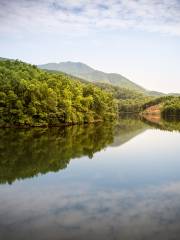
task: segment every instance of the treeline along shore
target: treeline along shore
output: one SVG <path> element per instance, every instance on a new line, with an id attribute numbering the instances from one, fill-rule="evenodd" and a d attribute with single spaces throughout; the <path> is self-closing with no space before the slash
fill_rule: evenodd
<path id="1" fill-rule="evenodd" d="M 111 121 L 115 120 L 121 115 L 125 113 L 135 113 L 137 114 L 148 113 L 148 108 L 158 104 L 160 110 L 159 114 L 165 117 L 169 116 L 180 117 L 180 97 L 170 96 L 157 97 L 144 94 L 131 89 L 115 86 L 105 83 L 92 83 L 66 74 L 61 72 L 50 72 L 41 70 L 34 65 L 31 65 L 18 60 L 14 60 L 0 59 L 0 127 L 48 127 L 79 124 L 86 124 L 105 121 Z"/>

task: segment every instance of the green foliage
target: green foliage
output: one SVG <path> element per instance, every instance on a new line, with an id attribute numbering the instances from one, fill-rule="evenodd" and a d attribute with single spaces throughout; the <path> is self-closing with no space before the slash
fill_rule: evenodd
<path id="1" fill-rule="evenodd" d="M 114 86 L 119 86 L 117 87 L 129 89 L 136 91 L 145 92 L 144 88 L 136 84 L 123 76 L 119 74 L 111 73 L 107 73 L 100 71 L 94 69 L 85 64 L 78 62 L 63 62 L 59 63 L 50 63 L 38 66 L 42 69 L 44 69 L 54 71 L 58 71 L 63 72 L 94 83 L 103 83 L 110 84 Z"/>
<path id="2" fill-rule="evenodd" d="M 142 106 L 143 110 L 144 110 L 149 107 L 160 104 L 161 106 L 161 113 L 164 118 L 167 118 L 173 116 L 176 118 L 180 118 L 180 97 L 170 96 L 163 96 L 165 97 L 156 98 L 148 102 L 147 102 Z"/>
<path id="3" fill-rule="evenodd" d="M 147 96 L 143 94 L 140 92 L 132 90 L 126 88 L 122 88 L 108 84 L 100 83 L 96 83 L 96 85 L 107 92 L 112 93 L 113 96 L 116 100 L 118 108 L 118 112 L 120 116 L 121 115 L 125 113 L 138 113 L 142 111 L 142 107 L 145 103 L 150 101 L 154 97 Z"/>
<path id="4" fill-rule="evenodd" d="M 23 125 L 30 126 L 48 126 L 66 124 L 87 123 L 97 121 L 102 121 L 116 118 L 116 105 L 112 95 L 91 84 L 86 84 L 62 73 L 47 73 L 37 68 L 36 66 L 27 64 L 19 61 L 13 61 L 5 60 L 0 62 L 0 126 L 7 126 L 15 125 L 19 126 Z"/>
<path id="5" fill-rule="evenodd" d="M 162 109 L 162 116 L 165 118 L 169 118 L 167 117 L 172 116 L 176 118 L 180 119 L 180 97 L 172 97 L 172 98 L 166 101 L 165 102 Z"/>
<path id="6" fill-rule="evenodd" d="M 114 98 L 121 100 L 132 99 L 140 99 L 145 96 L 141 93 L 137 91 L 128 89 L 129 88 L 124 88 L 103 83 L 96 83 L 97 86 L 101 88 L 101 89 L 106 91 L 112 93 Z"/>
<path id="7" fill-rule="evenodd" d="M 130 113 L 136 113 L 136 114 L 141 112 L 142 111 L 142 107 L 145 102 L 148 101 L 149 98 L 147 97 L 142 97 L 141 99 L 137 98 L 138 99 L 133 99 L 121 100 L 118 102 L 119 114 Z"/>
<path id="8" fill-rule="evenodd" d="M 173 96 L 162 96 L 164 97 L 153 98 L 149 101 L 148 101 L 142 106 L 143 110 L 144 110 L 149 107 L 162 103 L 166 102 L 167 101 L 176 98 Z"/>

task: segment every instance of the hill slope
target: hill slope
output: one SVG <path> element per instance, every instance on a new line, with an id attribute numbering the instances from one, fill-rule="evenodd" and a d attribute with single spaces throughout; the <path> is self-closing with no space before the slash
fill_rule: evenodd
<path id="1" fill-rule="evenodd" d="M 91 82 L 100 82 L 107 83 L 124 88 L 128 88 L 134 90 L 144 92 L 145 90 L 144 88 L 136 84 L 123 76 L 119 74 L 113 73 L 107 73 L 100 71 L 94 69 L 85 64 L 78 62 L 63 62 L 59 63 L 50 63 L 37 66 L 42 69 L 59 71 L 64 72 L 71 75 L 87 80 Z"/>
<path id="2" fill-rule="evenodd" d="M 35 66 L 18 61 L 0 60 L 0 126 L 12 126 L 16 125 L 18 126 L 22 125 L 31 126 L 48 126 L 64 124 L 70 124 L 100 121 L 113 118 L 116 116 L 115 108 L 116 106 L 111 94 L 104 91 L 90 83 L 85 84 L 72 77 L 70 77 L 63 73 L 54 74 L 45 72 L 39 69 Z"/>

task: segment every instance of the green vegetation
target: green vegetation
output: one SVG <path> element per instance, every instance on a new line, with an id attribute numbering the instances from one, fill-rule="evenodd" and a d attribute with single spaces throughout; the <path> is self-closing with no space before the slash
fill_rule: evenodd
<path id="1" fill-rule="evenodd" d="M 133 98 L 125 100 L 120 100 L 118 103 L 119 114 L 122 115 L 120 114 L 128 113 L 139 114 L 142 110 L 142 106 L 145 105 L 143 104 L 149 100 L 149 98 L 147 97 L 143 97 L 141 98 L 134 98 L 133 100 Z"/>
<path id="2" fill-rule="evenodd" d="M 94 81 L 92 84 L 85 80 L 53 70 L 44 71 L 39 69 L 33 65 L 27 64 L 17 60 L 9 60 L 1 58 L 0 61 L 0 126 L 8 127 L 13 126 L 23 127 L 34 126 L 59 126 L 63 124 L 68 125 L 77 124 L 116 119 L 117 116 L 121 116 L 128 113 L 134 114 L 138 114 L 155 105 L 159 105 L 163 117 L 173 116 L 180 118 L 180 97 L 170 96 L 162 96 L 160 97 L 150 96 L 158 93 L 147 94 L 143 91 L 132 90 L 132 88 L 115 86 L 108 83 Z M 83 73 L 90 71 L 88 66 L 80 64 L 80 68 Z M 75 71 L 77 63 L 73 67 L 73 71 Z M 66 63 L 64 67 L 69 68 Z"/>
<path id="3" fill-rule="evenodd" d="M 165 118 L 174 117 L 179 119 L 180 117 L 180 97 L 170 96 L 165 96 L 163 97 L 157 98 L 150 100 L 152 101 L 147 102 L 142 106 L 143 110 L 145 110 L 150 107 L 157 105 L 159 105 L 162 117 Z"/>
<path id="4" fill-rule="evenodd" d="M 180 119 L 180 97 L 174 97 L 166 101 L 165 102 L 162 109 L 162 115 L 164 118 L 168 118 L 170 116 Z"/>
<path id="5" fill-rule="evenodd" d="M 126 88 L 122 88 L 108 84 L 100 83 L 96 83 L 96 85 L 107 92 L 112 93 L 113 96 L 117 103 L 118 109 L 118 113 L 119 115 L 123 115 L 126 113 L 130 113 L 135 114 L 139 113 L 143 110 L 142 106 L 146 103 L 155 98 L 153 97 L 147 96 L 143 94 L 140 92 L 132 90 Z"/>
<path id="6" fill-rule="evenodd" d="M 165 103 L 165 102 L 175 98 L 174 96 L 164 96 L 162 97 L 154 98 L 147 102 L 142 106 L 143 110 L 144 110 L 149 107 L 156 105 Z"/>
<path id="7" fill-rule="evenodd" d="M 156 99 L 153 95 L 145 94 L 139 91 L 136 91 L 128 88 L 124 88 L 117 86 L 112 85 L 107 83 L 97 82 L 93 82 L 92 84 L 99 87 L 102 90 L 112 94 L 113 98 L 114 98 L 117 105 L 117 111 L 118 115 L 130 114 L 136 114 L 140 113 L 143 109 L 143 105 L 146 103 L 150 102 L 152 100 Z M 67 74 L 67 76 L 72 77 L 78 81 L 82 82 L 83 83 L 88 84 L 88 81 L 85 80 L 77 77 L 72 76 Z M 59 71 L 53 70 L 44 70 L 51 73 L 60 73 Z"/>
<path id="8" fill-rule="evenodd" d="M 101 121 L 115 119 L 117 110 L 115 102 L 111 93 L 108 93 L 104 91 L 92 84 L 83 83 L 74 78 L 61 73 L 48 73 L 41 70 L 35 66 L 18 61 L 2 60 L 0 63 L 0 126 L 10 126 L 14 125 L 19 126 L 55 126 L 63 124 L 90 123 L 89 122 Z"/>
<path id="9" fill-rule="evenodd" d="M 118 115 L 122 115 L 121 116 L 127 113 L 136 114 L 140 113 L 143 109 L 143 105 L 151 100 L 155 99 L 155 97 L 147 95 L 144 94 L 138 91 L 133 90 L 112 85 L 107 83 L 93 82 L 92 84 L 99 87 L 102 90 L 112 94 L 113 98 L 114 98 L 117 105 Z M 69 75 L 66 76 L 72 77 L 78 81 L 82 82 L 83 83 L 88 84 L 88 81 L 87 81 L 83 79 L 79 78 Z M 53 70 L 45 70 L 45 71 L 53 73 L 60 73 L 60 72 Z"/>
<path id="10" fill-rule="evenodd" d="M 59 63 L 50 63 L 37 66 L 42 69 L 52 71 L 59 72 L 63 72 L 72 75 L 90 82 L 97 83 L 102 83 L 109 84 L 113 86 L 119 87 L 123 89 L 127 89 L 133 91 L 139 92 L 147 96 L 156 97 L 158 97 L 166 95 L 166 94 L 160 92 L 154 91 L 149 91 L 144 88 L 141 86 L 131 81 L 125 77 L 119 74 L 113 73 L 107 73 L 100 71 L 94 69 L 85 64 L 78 62 L 63 62 Z"/>
<path id="11" fill-rule="evenodd" d="M 78 62 L 62 62 L 60 63 L 50 63 L 42 65 L 39 65 L 39 68 L 49 70 L 51 70 L 63 72 L 94 83 L 102 83 L 111 84 L 111 85 L 129 89 L 135 91 L 139 91 L 144 93 L 146 90 L 142 87 L 119 74 L 111 73 L 107 73 L 100 71 L 94 69 L 85 64 Z"/>

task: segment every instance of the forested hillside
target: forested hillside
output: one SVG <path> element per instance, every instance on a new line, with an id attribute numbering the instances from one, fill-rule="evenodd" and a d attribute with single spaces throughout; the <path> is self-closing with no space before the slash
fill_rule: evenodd
<path id="1" fill-rule="evenodd" d="M 95 83 L 101 83 L 108 84 L 125 89 L 131 90 L 133 91 L 140 92 L 145 95 L 147 96 L 158 97 L 167 95 L 161 92 L 154 91 L 150 91 L 130 80 L 120 74 L 114 73 L 107 73 L 97 70 L 96 70 L 89 66 L 83 63 L 79 62 L 73 62 L 69 61 L 67 62 L 54 63 L 50 63 L 39 65 L 37 66 L 40 68 L 46 70 L 59 72 L 63 72 L 88 81 Z"/>
<path id="2" fill-rule="evenodd" d="M 117 111 L 115 102 L 111 93 L 108 93 L 91 84 L 85 84 L 62 73 L 61 74 L 49 73 L 42 71 L 35 66 L 18 61 L 2 60 L 0 63 L 0 126 L 10 126 L 15 125 L 19 126 L 23 125 L 30 126 L 41 126 L 65 124 L 85 123 L 115 118 Z"/>
<path id="3" fill-rule="evenodd" d="M 106 83 L 123 88 L 131 89 L 132 90 L 144 92 L 145 90 L 144 88 L 135 83 L 131 81 L 125 77 L 119 74 L 113 73 L 107 73 L 100 71 L 94 69 L 83 63 L 77 62 L 72 62 L 68 62 L 54 63 L 50 63 L 37 66 L 42 69 L 58 71 L 64 72 L 71 75 L 81 78 L 94 83 Z"/>
<path id="4" fill-rule="evenodd" d="M 159 108 L 159 112 L 161 113 L 162 117 L 166 118 L 171 117 L 180 118 L 180 97 L 170 96 L 166 96 L 164 97 L 157 98 L 150 100 L 152 101 L 147 102 L 142 106 L 143 110 L 147 113 L 147 110 L 153 107 Z M 148 112 L 151 113 L 151 112 L 152 111 Z M 153 112 L 152 113 L 153 115 Z"/>
<path id="5" fill-rule="evenodd" d="M 148 102 L 155 99 L 155 97 L 149 96 L 137 91 L 125 88 L 122 88 L 108 84 L 100 83 L 96 83 L 96 85 L 107 92 L 112 93 L 113 96 L 116 100 L 118 107 L 118 115 L 121 115 L 127 113 L 140 113 L 143 109 L 143 105 Z"/>
<path id="6" fill-rule="evenodd" d="M 37 68 L 37 67 L 17 60 L 13 60 L 0 59 L 0 126 L 58 126 L 64 124 L 71 124 L 88 123 L 92 122 L 116 119 L 117 116 L 126 113 L 139 113 L 148 108 L 157 104 L 161 107 L 160 111 L 163 117 L 173 116 L 180 117 L 180 97 L 168 96 L 157 98 L 148 96 L 140 92 L 125 88 L 122 88 L 104 83 L 90 83 L 84 80 L 59 72 L 46 72 Z"/>
<path id="7" fill-rule="evenodd" d="M 107 92 L 111 94 L 115 100 L 117 104 L 117 111 L 118 115 L 121 115 L 125 113 L 139 113 L 143 110 L 143 106 L 147 103 L 148 103 L 152 100 L 153 101 L 156 99 L 160 99 L 155 95 L 159 93 L 157 92 L 149 93 L 147 94 L 144 92 L 134 90 L 127 88 L 125 88 L 106 83 L 98 82 L 93 82 L 92 84 Z M 86 84 L 90 83 L 88 81 L 81 78 L 75 77 L 71 75 L 66 75 L 69 76 L 69 77 Z M 63 73 L 58 71 L 54 70 L 44 70 L 50 73 Z"/>

